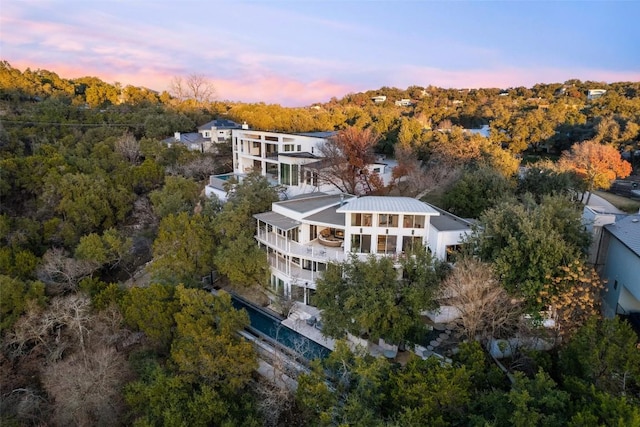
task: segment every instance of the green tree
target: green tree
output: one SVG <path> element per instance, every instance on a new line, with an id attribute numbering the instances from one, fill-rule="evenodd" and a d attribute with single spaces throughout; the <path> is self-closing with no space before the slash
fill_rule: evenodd
<path id="1" fill-rule="evenodd" d="M 233 425 L 257 427 L 259 424 L 255 416 L 248 394 L 231 398 L 224 397 L 210 385 L 196 382 L 183 375 L 169 373 L 155 362 L 139 380 L 129 384 L 124 389 L 125 400 L 132 410 L 135 419 L 133 425 L 140 426 L 162 425 L 167 426 L 229 426 Z"/>
<path id="2" fill-rule="evenodd" d="M 467 170 L 462 176 L 442 198 L 443 208 L 458 216 L 469 218 L 477 218 L 486 209 L 493 206 L 503 198 L 513 194 L 513 185 L 503 175 L 492 169 L 486 167 L 484 168 Z"/>
<path id="3" fill-rule="evenodd" d="M 183 212 L 192 212 L 197 202 L 199 195 L 199 189 L 198 184 L 191 180 L 178 176 L 167 176 L 165 179 L 165 184 L 162 189 L 152 191 L 149 195 L 154 211 L 158 217 L 162 219 L 171 214 L 176 215 Z"/>
<path id="4" fill-rule="evenodd" d="M 636 396 L 640 388 L 640 352 L 637 347 L 637 336 L 627 322 L 618 318 L 608 319 L 600 319 L 594 316 L 581 328 L 560 351 L 560 366 L 564 381 L 573 380 L 586 386 L 593 383 L 598 390 L 616 395 L 623 395 Z"/>
<path id="5" fill-rule="evenodd" d="M 115 229 L 110 228 L 100 235 L 94 233 L 81 237 L 78 245 L 75 251 L 75 257 L 82 260 L 92 261 L 100 265 L 107 265 L 111 267 L 115 267 L 125 260 L 131 252 L 133 244 L 132 239 L 124 236 Z"/>
<path id="6" fill-rule="evenodd" d="M 470 402 L 471 377 L 469 371 L 463 366 L 455 366 L 443 363 L 437 358 L 431 357 L 425 360 L 413 357 L 393 378 L 394 387 L 392 392 L 394 408 L 397 413 L 397 420 L 400 425 L 427 425 L 440 426 L 461 424 L 465 419 L 467 408 Z"/>
<path id="7" fill-rule="evenodd" d="M 26 310 L 28 305 L 32 302 L 43 305 L 46 299 L 44 290 L 45 290 L 44 284 L 38 281 L 32 282 L 27 282 L 4 275 L 0 275 L 0 334 L 11 327 L 16 321 Z"/>
<path id="8" fill-rule="evenodd" d="M 173 337 L 176 322 L 174 316 L 180 308 L 174 296 L 176 289 L 172 286 L 157 284 L 152 284 L 145 288 L 136 287 L 129 289 L 122 299 L 121 306 L 124 319 L 129 326 L 144 332 L 152 344 L 160 349 L 168 349 Z"/>
<path id="9" fill-rule="evenodd" d="M 496 273 L 509 293 L 523 299 L 527 308 L 535 312 L 545 306 L 539 295 L 550 277 L 555 277 L 558 266 L 565 266 L 581 256 L 581 251 L 588 246 L 589 238 L 582 225 L 578 208 L 562 196 L 545 196 L 539 205 L 528 196 L 523 202 L 505 201 L 485 211 L 480 217 L 478 226 L 468 240 L 473 251 L 483 259 L 494 263 Z"/>
<path id="10" fill-rule="evenodd" d="M 331 263 L 324 274 L 318 281 L 316 294 L 318 305 L 323 311 L 323 331 L 332 337 L 341 337 L 346 331 L 358 336 L 364 333 L 374 340 L 381 338 L 393 343 L 402 343 L 410 339 L 409 332 L 423 329 L 424 325 L 420 317 L 422 311 L 435 308 L 434 294 L 438 284 L 438 279 L 435 269 L 435 261 L 427 251 L 422 248 L 401 261 L 403 277 L 399 278 L 399 273 L 394 267 L 394 261 L 387 257 L 378 258 L 371 256 L 364 261 L 354 257 L 341 264 Z"/>
<path id="11" fill-rule="evenodd" d="M 176 332 L 171 348 L 171 358 L 176 365 L 180 373 L 212 386 L 228 395 L 240 392 L 250 381 L 253 370 L 257 368 L 257 362 L 252 344 L 239 336 L 238 332 L 248 326 L 249 320 L 246 311 L 238 311 L 233 308 L 229 294 L 222 293 L 217 296 L 199 289 L 188 289 L 180 285 L 176 289 L 176 297 L 180 310 L 175 314 Z"/>
<path id="12" fill-rule="evenodd" d="M 211 219 L 202 215 L 189 215 L 186 211 L 176 215 L 170 214 L 160 222 L 158 235 L 153 244 L 153 260 L 149 268 L 151 275 L 160 282 L 176 284 L 180 283 L 191 284 L 197 283 L 202 276 L 209 274 L 212 269 L 215 246 L 212 237 Z"/>

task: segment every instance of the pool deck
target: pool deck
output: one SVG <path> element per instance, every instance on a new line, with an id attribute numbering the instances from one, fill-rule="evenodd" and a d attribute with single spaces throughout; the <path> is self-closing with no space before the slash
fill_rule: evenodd
<path id="1" fill-rule="evenodd" d="M 335 340 L 329 337 L 325 337 L 319 329 L 314 326 L 307 323 L 307 321 L 315 316 L 316 320 L 321 319 L 320 312 L 317 308 L 314 307 L 297 304 L 290 314 L 281 324 L 284 325 L 319 344 L 334 351 L 335 345 Z"/>
<path id="2" fill-rule="evenodd" d="M 451 330 L 443 328 L 437 336 L 426 348 L 418 345 L 409 351 L 399 351 L 397 346 L 388 344 L 381 340 L 377 344 L 372 342 L 354 337 L 349 335 L 347 342 L 353 351 L 365 351 L 375 357 L 381 356 L 400 363 L 406 363 L 411 352 L 424 359 L 433 355 L 449 362 L 451 360 L 444 357 L 438 353 L 438 348 L 445 341 L 451 339 Z M 315 327 L 309 320 L 315 318 L 317 322 L 321 322 L 321 311 L 314 307 L 301 304 L 296 304 L 291 310 L 289 315 L 286 319 L 282 321 L 282 325 L 294 330 L 304 336 L 333 351 L 335 347 L 335 340 L 322 334 L 321 330 Z"/>

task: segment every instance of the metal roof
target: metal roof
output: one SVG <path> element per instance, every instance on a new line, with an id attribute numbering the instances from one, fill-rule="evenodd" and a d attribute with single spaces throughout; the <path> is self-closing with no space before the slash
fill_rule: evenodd
<path id="1" fill-rule="evenodd" d="M 471 228 L 471 222 L 456 216 L 440 208 L 431 205 L 434 209 L 440 213 L 440 215 L 435 217 L 431 218 L 430 222 L 437 230 L 442 231 L 449 231 L 466 230 Z"/>
<path id="2" fill-rule="evenodd" d="M 439 212 L 431 206 L 414 198 L 406 197 L 369 196 L 368 196 L 364 196 L 350 201 L 344 200 L 347 202 L 336 211 L 340 213 L 355 212 L 372 212 L 395 213 L 406 213 L 410 214 L 417 213 L 421 213 L 429 215 L 439 215 Z"/>
<path id="3" fill-rule="evenodd" d="M 280 214 L 271 211 L 257 214 L 253 216 L 258 220 L 264 222 L 278 228 L 286 231 L 297 227 L 301 224 L 300 222 L 292 219 Z"/>
<path id="4" fill-rule="evenodd" d="M 634 215 L 629 215 L 619 220 L 612 224 L 606 225 L 605 229 L 609 232 L 638 256 L 640 256 L 640 214 L 632 214 Z"/>

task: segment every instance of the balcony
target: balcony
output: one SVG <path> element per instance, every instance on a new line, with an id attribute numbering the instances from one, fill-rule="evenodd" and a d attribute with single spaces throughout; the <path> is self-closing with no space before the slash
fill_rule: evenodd
<path id="1" fill-rule="evenodd" d="M 282 236 L 275 233 L 264 230 L 259 230 L 256 239 L 260 242 L 279 251 L 284 254 L 320 262 L 342 262 L 347 258 L 342 248 L 327 247 L 322 245 L 316 240 L 306 244 L 302 244 L 289 240 Z"/>

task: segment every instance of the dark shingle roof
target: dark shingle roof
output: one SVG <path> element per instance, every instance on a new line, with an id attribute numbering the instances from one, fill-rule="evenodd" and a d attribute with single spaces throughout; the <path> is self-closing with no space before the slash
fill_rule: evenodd
<path id="1" fill-rule="evenodd" d="M 640 256 L 640 214 L 636 214 L 632 215 L 629 215 L 617 221 L 613 224 L 606 225 L 605 229 L 609 232 L 638 256 Z"/>
<path id="2" fill-rule="evenodd" d="M 198 130 L 208 130 L 214 127 L 221 129 L 240 129 L 241 125 L 230 120 L 224 119 L 216 119 L 202 125 L 198 127 Z"/>

